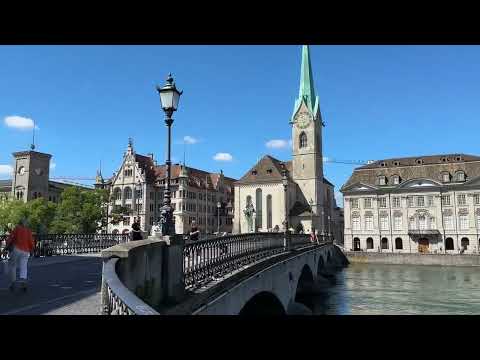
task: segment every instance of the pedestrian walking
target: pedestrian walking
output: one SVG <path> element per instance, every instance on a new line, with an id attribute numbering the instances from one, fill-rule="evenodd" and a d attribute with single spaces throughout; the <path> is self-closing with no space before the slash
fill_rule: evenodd
<path id="1" fill-rule="evenodd" d="M 28 228 L 26 219 L 22 218 L 18 225 L 16 226 L 8 237 L 6 243 L 6 249 L 3 251 L 8 251 L 10 259 L 9 260 L 9 270 L 11 283 L 9 287 L 10 291 L 13 291 L 16 283 L 20 284 L 23 291 L 27 290 L 28 261 L 34 250 L 35 244 L 33 237 L 32 231 Z M 17 270 L 19 273 L 19 277 L 17 282 Z"/>
<path id="2" fill-rule="evenodd" d="M 314 243 L 318 243 L 317 231 L 313 228 L 312 229 L 310 236 L 310 242 Z"/>
<path id="3" fill-rule="evenodd" d="M 191 229 L 189 234 L 189 238 L 191 241 L 195 241 L 199 239 L 199 237 L 200 231 L 199 231 L 195 221 L 192 221 Z"/>
<path id="4" fill-rule="evenodd" d="M 143 239 L 140 224 L 140 219 L 137 218 L 132 225 L 132 241 L 141 240 Z"/>

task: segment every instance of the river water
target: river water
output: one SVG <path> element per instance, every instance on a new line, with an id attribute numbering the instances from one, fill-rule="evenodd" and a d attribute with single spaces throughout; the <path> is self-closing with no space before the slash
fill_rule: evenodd
<path id="1" fill-rule="evenodd" d="M 390 315 L 401 314 L 405 315 L 420 314 L 480 314 L 480 268 L 470 267 L 414 266 L 406 265 L 352 264 L 338 272 L 332 281 L 324 281 L 321 292 L 310 299 L 314 314 L 331 314 L 372 315 L 381 314 Z"/>

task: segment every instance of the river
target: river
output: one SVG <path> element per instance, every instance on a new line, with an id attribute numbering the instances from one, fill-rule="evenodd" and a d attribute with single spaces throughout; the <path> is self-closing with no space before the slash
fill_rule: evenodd
<path id="1" fill-rule="evenodd" d="M 361 315 L 372 315 L 383 314 L 387 315 L 440 314 L 480 314 L 480 268 L 472 267 L 420 266 L 366 264 L 352 264 L 337 273 L 333 282 L 323 281 L 322 291 L 310 299 L 314 314 Z"/>

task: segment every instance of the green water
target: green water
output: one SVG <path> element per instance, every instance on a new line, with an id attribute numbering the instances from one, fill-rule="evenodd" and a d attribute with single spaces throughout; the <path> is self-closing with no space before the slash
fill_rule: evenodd
<path id="1" fill-rule="evenodd" d="M 313 297 L 312 301 L 314 314 L 336 314 L 367 315 L 383 314 L 387 315 L 402 314 L 406 315 L 417 314 L 480 314 L 480 268 L 472 267 L 413 266 L 405 265 L 351 264 L 336 274 L 335 284 L 326 282 L 320 294 Z"/>

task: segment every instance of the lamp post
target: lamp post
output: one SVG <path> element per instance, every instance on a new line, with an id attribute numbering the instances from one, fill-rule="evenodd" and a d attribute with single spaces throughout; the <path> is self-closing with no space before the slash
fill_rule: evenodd
<path id="1" fill-rule="evenodd" d="M 217 235 L 219 235 L 219 231 L 220 227 L 219 220 L 221 205 L 221 203 L 219 202 L 217 202 Z"/>
<path id="2" fill-rule="evenodd" d="M 163 236 L 168 235 L 175 235 L 175 229 L 173 223 L 173 210 L 171 206 L 170 188 L 171 168 L 171 127 L 174 121 L 172 118 L 173 112 L 177 111 L 180 96 L 184 91 L 177 91 L 173 78 L 170 73 L 167 78 L 167 82 L 161 89 L 158 85 L 156 88 L 160 96 L 161 107 L 165 113 L 165 123 L 168 129 L 166 166 L 167 174 L 164 195 L 163 205 L 161 209 L 161 232 Z"/>
<path id="3" fill-rule="evenodd" d="M 287 194 L 288 180 L 287 175 L 287 171 L 285 166 L 283 163 L 282 168 L 282 182 L 284 189 L 284 196 L 285 210 L 284 208 L 285 213 L 285 217 L 284 221 L 285 225 L 284 238 L 284 247 L 286 251 L 290 251 L 290 245 L 288 229 L 288 219 Z"/>

